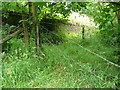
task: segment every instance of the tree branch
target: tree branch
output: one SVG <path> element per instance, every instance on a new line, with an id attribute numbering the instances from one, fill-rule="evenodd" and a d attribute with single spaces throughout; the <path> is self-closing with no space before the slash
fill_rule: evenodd
<path id="1" fill-rule="evenodd" d="M 1 44 L 9 40 L 18 34 L 19 34 L 24 31 L 22 30 L 24 29 L 19 29 L 19 30 L 11 34 L 4 38 L 5 39 L 0 40 L 0 44 Z"/>

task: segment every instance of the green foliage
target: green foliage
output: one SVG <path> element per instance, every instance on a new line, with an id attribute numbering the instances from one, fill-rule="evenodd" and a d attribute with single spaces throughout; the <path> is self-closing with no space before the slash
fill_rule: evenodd
<path id="1" fill-rule="evenodd" d="M 47 2 L 35 2 L 35 5 L 39 7 L 40 8 L 44 8 L 42 7 L 46 6 Z"/>
<path id="2" fill-rule="evenodd" d="M 42 44 L 43 48 L 42 49 L 43 51 L 40 55 L 36 54 L 33 40 L 31 39 L 32 43 L 30 47 L 30 51 L 26 50 L 25 51 L 25 47 L 22 42 L 22 41 L 18 39 L 14 39 L 10 41 L 12 44 L 12 48 L 9 54 L 6 54 L 3 58 L 3 82 L 2 87 L 7 88 L 23 88 L 27 87 L 32 88 L 36 87 L 39 88 L 86 88 L 114 88 L 116 87 L 115 83 L 117 83 L 118 77 L 118 73 L 117 68 L 113 66 L 109 66 L 109 68 L 105 68 L 108 64 L 104 61 L 98 57 L 93 55 L 79 47 L 71 42 L 67 41 L 63 43 L 58 44 L 60 45 L 52 44 L 49 40 L 49 44 Z M 94 37 L 90 39 L 86 39 L 86 42 L 90 44 L 85 45 L 85 47 L 90 49 L 97 53 L 101 54 L 103 56 L 108 59 L 114 59 L 112 54 L 111 53 L 114 51 L 115 47 L 107 47 L 100 42 L 99 38 L 95 38 L 97 37 L 95 35 Z M 76 41 L 80 44 L 82 44 L 81 40 L 78 36 L 75 41 Z M 108 76 L 106 75 L 111 75 L 116 77 L 114 77 Z"/>
<path id="3" fill-rule="evenodd" d="M 13 12 L 17 12 L 19 13 L 26 12 L 27 14 L 28 10 L 26 7 L 23 6 L 27 3 L 23 2 L 2 2 L 2 7 L 3 13 L 6 13 L 12 11 Z"/>
<path id="4" fill-rule="evenodd" d="M 5 88 L 26 88 L 24 87 L 31 88 L 58 88 L 116 88 L 119 80 L 118 74 L 119 75 L 118 68 L 113 65 L 109 64 L 102 59 L 88 52 L 72 42 L 65 39 L 70 39 L 75 41 L 79 44 L 83 46 L 113 62 L 117 64 L 118 57 L 114 54 L 114 50 L 116 50 L 116 35 L 117 25 L 116 27 L 117 20 L 112 17 L 116 14 L 113 12 L 119 8 L 108 3 L 92 3 L 72 2 L 68 3 L 68 2 L 49 3 L 43 2 L 35 2 L 35 4 L 38 8 L 37 12 L 41 27 L 41 35 L 42 39 L 40 38 L 43 42 L 42 43 L 42 50 L 40 53 L 36 53 L 36 49 L 34 41 L 31 34 L 30 39 L 30 47 L 26 48 L 24 44 L 24 40 L 18 38 L 18 36 L 10 40 L 9 39 L 10 47 L 6 48 L 10 52 L 5 54 L 2 61 L 3 69 L 3 82 L 2 87 Z M 58 26 L 55 25 L 60 20 L 65 18 L 69 15 L 71 11 L 75 11 L 86 14 L 94 18 L 94 20 L 99 26 L 98 34 L 94 33 L 94 35 L 89 35 L 91 36 L 86 38 L 82 41 L 80 35 L 68 35 L 64 32 L 60 31 L 57 31 Z M 28 13 L 28 7 L 23 7 L 27 3 L 17 2 L 13 2 L 5 3 L 4 1 L 3 5 L 4 17 L 8 17 L 9 16 L 7 12 L 11 11 L 20 13 L 23 12 Z M 6 29 L 2 32 L 4 37 L 5 37 L 7 33 Z M 44 24 L 44 18 L 47 19 Z M 52 32 L 56 34 L 55 36 Z M 6 27 L 9 28 L 9 26 Z"/>
<path id="5" fill-rule="evenodd" d="M 101 36 L 100 38 L 101 38 L 109 45 L 116 45 L 117 39 L 116 40 L 117 36 L 117 29 L 118 31 L 117 27 L 118 23 L 117 24 L 116 12 L 119 8 L 119 6 L 114 5 L 110 3 L 101 3 L 99 2 L 95 3 L 91 3 L 87 4 L 86 8 L 87 7 L 86 11 L 84 8 L 81 13 L 84 13 L 94 18 L 94 22 L 99 25 L 99 28 Z"/>
<path id="6" fill-rule="evenodd" d="M 2 27 L 2 34 L 1 32 L 2 38 L 8 37 L 6 36 L 8 35 L 12 34 L 10 33 L 14 31 L 11 30 L 16 26 L 11 26 L 7 24 L 3 26 Z M 12 42 L 8 41 L 2 44 L 2 52 L 4 52 L 9 53 L 10 49 L 11 43 Z"/>

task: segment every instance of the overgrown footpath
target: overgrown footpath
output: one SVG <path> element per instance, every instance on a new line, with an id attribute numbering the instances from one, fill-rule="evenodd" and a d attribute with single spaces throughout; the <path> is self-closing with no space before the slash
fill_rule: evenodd
<path id="1" fill-rule="evenodd" d="M 2 77 L 3 75 L 2 82 L 3 80 L 2 87 L 5 88 L 36 88 L 34 87 L 43 88 L 88 88 L 119 88 L 120 82 L 120 75 L 119 71 L 120 67 L 120 47 L 119 49 L 120 43 L 120 2 L 93 2 L 89 3 L 77 2 L 57 2 L 51 1 L 53 2 L 2 2 L 1 7 L 2 5 L 2 23 L 3 27 L 1 32 L 2 34 L 2 40 L 0 40 L 0 44 L 3 46 L 2 51 L 3 56 L 2 61 Z"/>
<path id="2" fill-rule="evenodd" d="M 36 47 L 31 46 L 29 51 L 25 50 L 25 46 L 23 45 L 22 40 L 13 38 L 9 41 L 12 42 L 11 51 L 10 49 L 9 53 L 5 54 L 2 61 L 3 69 L 3 82 L 2 87 L 5 88 L 56 88 L 114 88 L 118 87 L 117 84 L 119 80 L 118 73 L 119 75 L 118 69 L 120 68 L 118 68 L 113 65 L 108 64 L 107 62 L 92 54 L 79 47 L 79 46 L 68 40 L 63 40 L 65 41 L 58 44 L 54 44 L 49 41 L 48 39 L 47 43 L 42 44 L 42 50 L 43 50 L 41 54 L 36 54 L 35 48 Z M 114 58 L 113 57 L 112 53 L 116 48 L 113 46 L 108 46 L 100 42 L 100 38 L 99 38 L 94 35 L 90 38 L 87 39 L 83 42 L 80 37 L 78 37 L 72 38 L 74 37 L 73 35 L 71 40 L 73 40 L 79 44 L 101 55 L 110 60 L 116 59 Z M 65 38 L 69 39 L 72 37 L 68 36 Z"/>

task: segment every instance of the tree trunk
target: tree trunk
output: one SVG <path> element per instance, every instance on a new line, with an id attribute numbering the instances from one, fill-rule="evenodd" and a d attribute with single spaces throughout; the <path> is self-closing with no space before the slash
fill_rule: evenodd
<path id="1" fill-rule="evenodd" d="M 33 16 L 32 15 L 32 2 L 28 2 L 29 13 L 29 17 Z M 32 29 L 32 25 L 29 26 L 29 31 L 32 35 L 32 32 L 30 31 L 34 31 Z M 32 19 L 28 20 L 31 21 L 31 20 Z"/>
<path id="2" fill-rule="evenodd" d="M 40 31 L 38 21 L 37 8 L 33 2 L 32 3 L 32 7 L 33 21 L 33 29 L 35 32 L 35 37 L 36 49 L 38 53 L 40 50 L 40 45 L 41 47 L 40 42 Z"/>
<path id="3" fill-rule="evenodd" d="M 0 43 L 2 38 L 2 12 L 0 12 Z M 0 54 L 2 52 L 2 44 L 0 44 Z M 1 6 L 1 3 L 0 3 L 0 6 Z M 0 58 L 0 61 L 1 61 L 1 58 Z M 1 56 L 0 56 L 1 57 Z"/>
<path id="4" fill-rule="evenodd" d="M 32 8 L 32 2 L 28 2 L 29 14 L 31 16 L 32 16 L 32 12 L 31 14 Z"/>
<path id="5" fill-rule="evenodd" d="M 27 21 L 23 21 L 22 24 L 23 24 L 24 34 L 24 38 L 25 44 L 28 49 L 29 45 L 29 38 L 28 25 Z M 27 18 L 23 13 L 22 18 L 23 20 L 27 20 Z"/>
<path id="6" fill-rule="evenodd" d="M 117 13 L 118 25 L 118 27 L 117 38 L 118 50 L 118 64 L 120 64 L 120 9 Z"/>

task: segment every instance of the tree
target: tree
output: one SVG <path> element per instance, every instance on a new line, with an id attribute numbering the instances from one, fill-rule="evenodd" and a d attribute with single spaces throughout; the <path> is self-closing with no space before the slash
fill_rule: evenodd
<path id="1" fill-rule="evenodd" d="M 118 12 L 117 18 L 118 16 L 118 33 L 117 38 L 118 36 L 117 40 L 118 44 L 118 50 L 119 48 L 118 53 L 118 62 L 120 65 L 120 9 Z"/>
<path id="2" fill-rule="evenodd" d="M 35 40 L 37 52 L 41 51 L 40 50 L 41 43 L 40 42 L 40 30 L 38 20 L 38 16 L 37 12 L 38 8 L 35 4 L 35 3 L 32 2 L 32 8 L 33 22 L 33 29 L 35 32 Z"/>
<path id="3" fill-rule="evenodd" d="M 116 12 L 117 15 L 118 25 L 117 38 L 118 50 L 117 52 L 118 56 L 118 62 L 120 65 L 120 47 L 119 49 L 120 45 L 120 3 L 112 2 L 113 6 L 114 4 L 117 9 Z"/>
<path id="4" fill-rule="evenodd" d="M 41 42 L 40 27 L 39 23 L 43 17 L 49 13 L 50 15 L 50 17 L 54 18 L 58 13 L 62 15 L 62 19 L 63 18 L 68 17 L 72 9 L 72 11 L 78 11 L 82 8 L 80 7 L 85 7 L 86 4 L 81 3 L 77 2 L 68 2 L 70 3 L 64 2 L 51 3 L 43 2 L 27 2 L 29 3 L 23 2 L 5 2 L 4 1 L 2 10 L 4 11 L 3 16 L 5 17 L 9 17 L 9 12 L 13 12 L 13 14 L 16 13 L 20 14 L 20 15 L 22 18 L 22 20 L 19 20 L 22 22 L 24 31 L 24 39 L 26 47 L 29 47 L 30 40 L 29 39 L 29 31 L 31 31 L 32 34 L 34 34 L 35 38 L 36 47 L 38 52 L 40 51 L 41 47 Z M 33 18 L 31 19 L 33 20 L 31 20 L 33 24 L 30 27 L 29 21 L 28 23 L 29 19 L 28 16 Z M 32 28 L 33 30 L 28 30 Z M 31 28 L 28 28 L 29 27 Z"/>
<path id="5" fill-rule="evenodd" d="M 25 44 L 28 49 L 29 46 L 29 38 L 28 25 L 27 21 L 24 20 L 27 20 L 27 17 L 23 14 L 22 13 L 22 18 L 24 21 L 22 22 L 24 31 L 24 36 Z"/>

